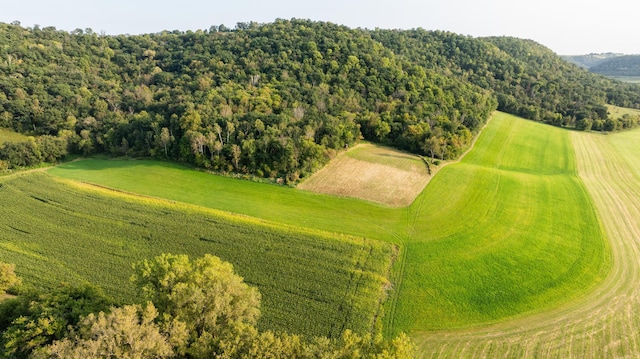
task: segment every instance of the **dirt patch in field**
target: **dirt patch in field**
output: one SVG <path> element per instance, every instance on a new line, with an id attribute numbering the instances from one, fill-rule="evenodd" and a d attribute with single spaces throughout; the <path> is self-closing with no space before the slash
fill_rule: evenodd
<path id="1" fill-rule="evenodd" d="M 354 197 L 379 203 L 394 207 L 409 206 L 422 191 L 431 178 L 424 162 L 418 157 L 383 147 L 370 144 L 361 144 L 339 155 L 326 166 L 298 186 L 299 189 L 334 195 Z"/>

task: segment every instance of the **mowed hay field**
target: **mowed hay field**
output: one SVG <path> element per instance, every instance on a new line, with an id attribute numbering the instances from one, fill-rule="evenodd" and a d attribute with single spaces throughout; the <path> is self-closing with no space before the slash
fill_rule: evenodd
<path id="1" fill-rule="evenodd" d="M 210 253 L 232 263 L 236 272 L 262 293 L 262 318 L 258 325 L 275 330 L 285 330 L 303 334 L 337 336 L 347 327 L 361 332 L 370 330 L 379 314 L 384 299 L 394 248 L 387 243 L 299 230 L 168 201 L 124 195 L 59 179 L 43 173 L 28 173 L 0 179 L 0 262 L 16 263 L 16 271 L 26 283 L 42 288 L 52 288 L 61 282 L 74 283 L 90 282 L 103 287 L 108 294 L 125 303 L 135 301 L 137 297 L 130 280 L 133 263 L 165 253 L 186 254 L 193 258 Z"/>
<path id="2" fill-rule="evenodd" d="M 278 223 L 386 241 L 398 245 L 399 256 L 393 271 L 393 281 L 385 313 L 387 334 L 403 331 L 415 334 L 423 349 L 447 347 L 447 341 L 426 341 L 434 333 L 447 333 L 456 328 L 480 327 L 542 312 L 583 297 L 603 281 L 611 266 L 610 251 L 592 202 L 577 172 L 577 163 L 568 131 L 497 113 L 485 128 L 474 148 L 461 162 L 444 167 L 410 206 L 395 208 L 357 199 L 328 196 L 305 191 L 214 176 L 169 163 L 153 161 L 116 161 L 94 160 L 77 161 L 49 170 L 54 175 L 149 196 L 155 196 L 241 214 Z"/>
<path id="3" fill-rule="evenodd" d="M 423 357 L 437 357 L 450 358 L 473 357 L 507 358 L 514 357 L 547 358 L 640 358 L 640 235 L 640 130 L 636 130 L 608 135 L 574 132 L 569 135 L 576 154 L 578 173 L 593 200 L 610 244 L 612 260 L 612 267 L 604 281 L 588 294 L 552 310 L 493 325 L 458 331 L 445 331 L 433 333 L 413 333 Z"/>
<path id="4" fill-rule="evenodd" d="M 426 165 L 419 157 L 382 146 L 371 144 L 360 144 L 340 154 L 327 165 L 302 183 L 298 185 L 299 189 L 342 196 L 354 197 L 380 203 L 394 207 L 401 207 L 410 205 L 423 190 L 430 178 Z"/>

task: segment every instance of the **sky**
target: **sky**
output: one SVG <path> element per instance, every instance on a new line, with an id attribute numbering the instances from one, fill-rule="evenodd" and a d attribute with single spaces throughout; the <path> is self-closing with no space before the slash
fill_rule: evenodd
<path id="1" fill-rule="evenodd" d="M 229 0 L 225 1 L 207 0 L 4 0 L 0 10 L 0 22 L 10 23 L 16 21 L 27 27 L 37 25 L 41 27 L 52 26 L 65 31 L 90 28 L 95 32 L 110 34 L 130 34 L 153 33 L 165 30 L 196 30 L 222 24 L 232 29 L 239 22 L 269 23 L 275 20 L 297 18 L 331 22 L 351 27 L 399 29 L 423 28 L 429 30 L 442 30 L 475 37 L 486 36 L 512 36 L 536 41 L 561 55 L 574 55 L 609 52 L 632 54 L 640 54 L 640 17 L 640 3 L 630 0 L 609 0 L 605 1 L 583 0 L 423 0 L 312 0 Z"/>

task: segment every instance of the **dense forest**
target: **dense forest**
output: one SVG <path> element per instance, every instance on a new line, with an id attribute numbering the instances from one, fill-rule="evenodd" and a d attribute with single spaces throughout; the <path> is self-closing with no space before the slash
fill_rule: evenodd
<path id="1" fill-rule="evenodd" d="M 176 31 L 134 36 L 102 36 L 89 29 L 66 32 L 50 27 L 23 28 L 18 24 L 0 24 L 0 125 L 34 137 L 28 141 L 0 145 L 0 167 L 29 166 L 44 161 L 53 161 L 70 153 L 166 158 L 190 163 L 220 172 L 232 172 L 293 183 L 317 170 L 340 150 L 363 138 L 434 158 L 451 159 L 460 155 L 496 108 L 534 120 L 581 129 L 612 130 L 636 126 L 636 120 L 617 124 L 607 117 L 606 103 L 629 107 L 640 107 L 639 89 L 600 77 L 567 63 L 546 48 L 531 41 L 508 38 L 474 38 L 443 32 L 352 29 L 329 23 L 293 19 L 266 24 L 240 23 L 232 30 L 222 25 L 194 32 Z"/>

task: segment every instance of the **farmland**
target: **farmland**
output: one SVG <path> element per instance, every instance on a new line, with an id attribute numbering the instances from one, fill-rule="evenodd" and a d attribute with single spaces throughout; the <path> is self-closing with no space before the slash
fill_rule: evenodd
<path id="1" fill-rule="evenodd" d="M 18 273 L 25 282 L 49 289 L 62 281 L 70 283 L 92 282 L 104 288 L 106 292 L 122 302 L 130 302 L 136 298 L 134 287 L 129 281 L 132 271 L 132 263 L 164 253 L 185 253 L 195 258 L 210 252 L 234 264 L 235 269 L 250 284 L 258 287 L 262 294 L 263 327 L 273 329 L 289 330 L 310 335 L 336 335 L 346 328 L 370 330 L 383 298 L 393 249 L 391 245 L 344 236 L 334 236 L 319 232 L 303 231 L 168 201 L 128 196 L 55 179 L 50 175 L 35 172 L 18 176 L 4 177 L 0 183 L 0 228 L 2 235 L 0 246 L 0 261 L 16 264 Z M 300 316 L 310 320 L 301 321 Z"/>
<path id="2" fill-rule="evenodd" d="M 591 200 L 577 175 L 576 162 L 568 132 L 560 129 L 521 120 L 509 115 L 497 114 L 480 136 L 474 149 L 461 162 L 443 168 L 411 205 L 403 208 L 391 208 L 356 199 L 334 197 L 270 185 L 246 182 L 210 175 L 165 162 L 85 160 L 64 165 L 48 171 L 54 175 L 150 196 L 185 202 L 214 209 L 242 214 L 272 222 L 382 240 L 400 245 L 400 257 L 394 269 L 394 289 L 386 307 L 386 327 L 389 332 L 405 331 L 416 332 L 427 330 L 458 328 L 499 321 L 541 311 L 582 296 L 603 280 L 610 267 L 609 250 Z"/>
<path id="3" fill-rule="evenodd" d="M 640 324 L 637 314 L 640 309 L 640 297 L 637 284 L 640 274 L 640 241 L 639 223 L 640 213 L 640 149 L 637 141 L 640 131 L 635 130 L 606 136 L 594 134 L 571 133 L 571 140 L 576 152 L 578 172 L 594 202 L 602 221 L 606 235 L 610 242 L 612 261 L 612 269 L 603 282 L 587 295 L 548 311 L 484 327 L 455 331 L 424 333 L 413 333 L 420 347 L 422 356 L 451 358 L 468 357 L 569 357 L 592 358 L 615 357 L 637 357 L 640 353 L 638 335 Z"/>
<path id="4" fill-rule="evenodd" d="M 388 148 L 369 144 L 361 144 L 356 147 L 341 154 L 329 164 L 299 185 L 299 189 L 358 198 L 380 203 L 395 207 L 407 206 L 411 204 L 424 188 L 431 176 L 425 164 L 419 157 Z"/>

